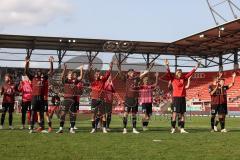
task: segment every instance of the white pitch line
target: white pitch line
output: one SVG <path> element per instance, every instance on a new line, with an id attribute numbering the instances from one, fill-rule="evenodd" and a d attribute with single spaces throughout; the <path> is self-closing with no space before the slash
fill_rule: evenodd
<path id="1" fill-rule="evenodd" d="M 162 142 L 162 140 L 155 140 L 157 139 L 153 140 L 153 142 Z"/>

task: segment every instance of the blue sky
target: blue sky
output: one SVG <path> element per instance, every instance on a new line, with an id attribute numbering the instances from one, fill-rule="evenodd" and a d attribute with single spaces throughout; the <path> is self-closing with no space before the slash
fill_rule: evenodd
<path id="1" fill-rule="evenodd" d="M 215 26 L 214 22 L 210 14 L 207 4 L 205 0 L 147 0 L 99 0 L 69 0 L 65 2 L 69 4 L 70 11 L 56 14 L 54 18 L 42 24 L 22 25 L 15 24 L 7 26 L 2 29 L 1 33 L 37 35 L 62 36 L 96 38 L 121 39 L 134 40 L 159 41 L 173 41 L 207 28 Z"/>
<path id="2" fill-rule="evenodd" d="M 207 5 L 206 0 L 50 0 L 1 0 L 0 11 L 0 33 L 5 34 L 41 35 L 42 36 L 62 36 L 82 38 L 100 38 L 113 39 L 130 40 L 147 41 L 170 42 L 215 26 L 214 22 Z"/>

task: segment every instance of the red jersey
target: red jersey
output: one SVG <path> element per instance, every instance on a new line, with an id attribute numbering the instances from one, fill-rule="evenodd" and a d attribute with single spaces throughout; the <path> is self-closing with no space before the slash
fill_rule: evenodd
<path id="1" fill-rule="evenodd" d="M 153 85 L 143 85 L 141 86 L 140 87 L 140 92 L 139 103 L 142 104 L 148 103 L 152 103 L 153 99 L 153 89 L 156 87 Z"/>
<path id="2" fill-rule="evenodd" d="M 78 94 L 78 89 L 77 84 L 78 86 L 79 81 L 75 79 L 69 79 L 65 78 L 67 79 L 63 80 L 64 88 L 64 98 L 72 98 L 76 99 L 76 98 Z"/>
<path id="3" fill-rule="evenodd" d="M 212 96 L 211 94 L 211 105 L 218 105 L 219 103 L 219 97 L 220 93 L 218 89 L 217 88 L 215 92 Z M 208 87 L 209 93 L 210 93 L 218 86 L 214 85 L 211 85 Z"/>
<path id="4" fill-rule="evenodd" d="M 78 93 L 76 97 L 76 100 L 79 104 L 80 100 L 80 95 L 82 95 L 83 90 L 83 86 L 84 86 L 82 82 L 79 82 L 77 85 L 77 87 Z"/>
<path id="5" fill-rule="evenodd" d="M 218 87 L 213 95 L 211 95 L 211 104 L 214 105 L 227 104 L 227 91 L 229 88 L 228 86 L 224 86 L 222 87 Z M 209 93 L 213 91 L 216 87 L 216 85 L 210 85 L 209 88 Z"/>
<path id="6" fill-rule="evenodd" d="M 91 93 L 90 95 L 92 99 L 98 99 L 102 96 L 103 88 L 103 87 L 105 83 L 109 77 L 110 75 L 110 71 L 107 71 L 103 77 L 101 79 L 95 80 L 91 83 Z"/>
<path id="7" fill-rule="evenodd" d="M 48 79 L 48 75 L 40 76 L 34 75 L 36 76 L 34 76 L 28 72 L 26 72 L 26 73 L 28 77 L 32 82 L 32 91 L 33 89 L 32 95 L 35 96 L 43 96 L 44 98 L 45 92 L 45 86 L 46 82 Z"/>
<path id="8" fill-rule="evenodd" d="M 227 86 L 222 86 L 224 87 L 220 88 L 221 93 L 220 96 L 220 104 L 227 104 L 227 90 L 230 88 Z"/>
<path id="9" fill-rule="evenodd" d="M 103 87 L 104 93 L 103 91 L 103 95 L 105 102 L 110 103 L 114 102 L 113 101 L 113 95 L 115 92 L 115 90 L 112 82 L 106 82 Z"/>
<path id="10" fill-rule="evenodd" d="M 32 81 L 33 91 L 33 96 L 44 96 L 45 94 L 45 83 L 46 79 L 42 77 L 34 77 Z"/>
<path id="11" fill-rule="evenodd" d="M 138 76 L 134 76 L 136 77 L 127 77 L 125 81 L 126 85 L 126 97 L 131 98 L 138 98 L 139 94 L 138 91 L 139 93 L 139 87 L 140 77 Z"/>
<path id="12" fill-rule="evenodd" d="M 172 85 L 173 93 L 173 97 L 186 97 L 186 92 L 185 83 L 187 79 L 195 73 L 196 69 L 193 69 L 192 71 L 185 75 L 183 75 L 179 78 L 177 78 L 171 74 L 170 69 L 167 69 L 167 73 L 170 78 Z"/>
<path id="13" fill-rule="evenodd" d="M 21 93 L 22 91 L 22 100 L 23 102 L 27 102 L 32 100 L 32 83 L 29 81 L 22 81 L 19 86 L 18 89 Z"/>
<path id="14" fill-rule="evenodd" d="M 10 83 L 5 83 L 1 88 L 1 93 L 3 96 L 3 102 L 1 103 L 14 103 L 15 99 L 15 95 L 17 90 L 16 85 L 12 83 L 8 84 Z"/>

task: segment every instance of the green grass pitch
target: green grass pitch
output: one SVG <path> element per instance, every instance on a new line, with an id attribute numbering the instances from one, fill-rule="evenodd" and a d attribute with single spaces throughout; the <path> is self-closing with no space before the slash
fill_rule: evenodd
<path id="1" fill-rule="evenodd" d="M 79 115 L 80 120 L 78 120 L 77 125 L 78 129 L 76 134 L 69 134 L 67 128 L 63 134 L 56 134 L 55 132 L 58 128 L 58 120 L 55 118 L 53 122 L 54 126 L 54 132 L 47 134 L 34 133 L 29 135 L 28 130 L 19 130 L 20 118 L 17 114 L 14 118 L 15 130 L 0 130 L 0 160 L 10 159 L 19 160 L 36 160 L 40 159 L 47 160 L 104 160 L 119 160 L 123 159 L 126 160 L 130 159 L 135 160 L 155 160 L 177 160 L 175 159 L 184 160 L 197 160 L 213 160 L 240 159 L 240 153 L 239 149 L 240 143 L 240 118 L 226 118 L 226 128 L 231 131 L 227 133 L 209 133 L 209 117 L 197 117 L 187 118 L 186 125 L 186 130 L 190 132 L 189 134 L 183 134 L 177 133 L 173 135 L 169 133 L 170 129 L 169 124 L 169 118 L 160 116 L 152 118 L 149 126 L 150 130 L 145 132 L 141 131 L 141 122 L 139 118 L 138 123 L 138 128 L 141 133 L 138 135 L 131 133 L 131 128 L 128 129 L 129 133 L 125 135 L 122 134 L 122 124 L 120 116 L 114 116 L 111 126 L 113 130 L 107 134 L 100 132 L 93 134 L 89 133 L 91 124 L 88 118 L 83 118 Z M 66 122 L 66 127 L 69 127 L 69 122 Z M 127 126 L 131 126 L 130 120 Z M 7 118 L 5 122 L 7 127 Z"/>

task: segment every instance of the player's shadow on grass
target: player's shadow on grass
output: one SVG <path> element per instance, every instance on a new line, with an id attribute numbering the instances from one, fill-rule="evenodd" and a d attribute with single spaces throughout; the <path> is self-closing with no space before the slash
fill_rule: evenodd
<path id="1" fill-rule="evenodd" d="M 138 132 L 139 131 L 142 133 L 149 133 L 153 132 L 155 133 L 157 132 L 162 133 L 160 132 L 166 133 L 170 133 L 170 128 L 168 127 L 149 127 L 149 130 L 148 131 L 144 131 L 140 128 L 138 128 Z M 210 130 L 206 128 L 187 128 L 186 130 L 190 133 L 201 133 L 205 132 L 206 133 L 210 132 Z M 123 129 L 124 128 L 118 127 L 113 127 L 109 133 L 122 133 Z M 80 132 L 86 133 L 91 131 L 91 128 L 87 127 L 79 127 L 78 130 L 75 131 Z M 128 129 L 129 133 L 130 131 L 131 133 L 132 129 L 130 126 Z M 96 131 L 101 132 L 102 132 L 102 129 L 99 129 Z M 239 130 L 234 130 L 237 131 L 239 132 Z"/>
<path id="2" fill-rule="evenodd" d="M 140 131 L 140 133 L 169 133 L 170 135 L 170 128 L 168 127 L 149 127 L 149 129 L 148 131 L 144 131 L 140 128 L 138 128 L 138 131 Z M 206 133 L 210 133 L 210 129 L 206 128 L 186 128 L 187 131 L 191 134 Z M 78 127 L 78 128 L 76 131 L 77 135 L 79 133 L 88 133 L 91 131 L 91 127 Z M 28 129 L 24 129 L 24 130 L 17 128 L 13 129 L 15 130 L 10 130 L 6 128 L 7 129 L 3 129 L 0 131 L 7 132 L 28 132 Z M 122 133 L 123 129 L 124 128 L 118 127 L 115 127 L 111 128 L 111 131 L 109 131 L 109 134 L 114 133 Z M 240 128 L 232 128 L 234 129 L 229 128 L 229 133 L 238 133 L 240 132 Z M 49 134 L 55 133 L 58 129 L 58 127 L 54 127 L 52 132 Z M 69 129 L 70 128 L 65 127 L 64 129 L 64 133 L 68 133 Z M 131 134 L 132 129 L 130 126 L 128 129 L 129 134 L 130 132 Z M 100 133 L 102 132 L 102 129 L 98 129 L 97 132 Z M 220 131 L 219 131 L 215 133 L 220 133 Z M 178 130 L 177 132 L 179 132 Z"/>

